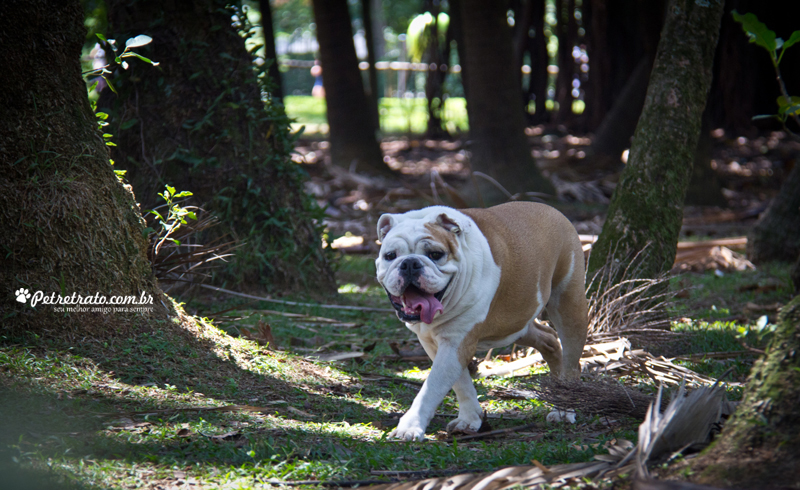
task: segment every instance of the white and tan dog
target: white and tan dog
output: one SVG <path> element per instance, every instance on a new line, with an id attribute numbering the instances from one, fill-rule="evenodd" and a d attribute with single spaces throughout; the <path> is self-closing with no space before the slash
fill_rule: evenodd
<path id="1" fill-rule="evenodd" d="M 378 234 L 382 244 L 376 264 L 378 281 L 384 286 L 399 318 L 416 334 L 433 363 L 431 372 L 413 403 L 390 436 L 406 440 L 421 440 L 436 409 L 451 388 L 455 391 L 459 405 L 459 416 L 447 426 L 448 430 L 478 431 L 482 412 L 467 365 L 477 351 L 515 343 L 536 348 L 541 352 L 553 375 L 570 378 L 579 376 L 579 361 L 587 335 L 587 304 L 584 287 L 584 258 L 579 238 L 572 224 L 558 211 L 544 204 L 512 202 L 485 209 L 457 210 L 440 205 L 401 214 L 383 214 L 378 221 Z M 555 330 L 534 321 L 545 307 Z"/>

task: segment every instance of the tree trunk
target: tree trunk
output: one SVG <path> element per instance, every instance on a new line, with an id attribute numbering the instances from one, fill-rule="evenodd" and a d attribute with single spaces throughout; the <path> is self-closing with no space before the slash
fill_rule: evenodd
<path id="1" fill-rule="evenodd" d="M 629 100 L 622 94 L 629 86 L 629 80 L 646 57 L 652 61 L 659 41 L 659 34 L 663 25 L 664 2 L 660 0 L 641 2 L 637 0 L 600 0 L 591 2 L 584 2 L 585 11 L 588 15 L 587 44 L 590 70 L 586 88 L 586 112 L 589 131 L 597 131 L 615 105 L 626 104 Z M 628 125 L 626 134 L 619 137 L 627 141 L 631 136 L 635 127 L 635 118 L 633 125 Z M 641 112 L 642 103 L 640 99 L 630 104 L 632 107 L 638 105 L 635 110 Z M 642 89 L 646 90 L 647 78 Z M 610 127 L 614 127 L 614 123 L 609 123 Z"/>
<path id="2" fill-rule="evenodd" d="M 281 103 L 283 98 L 282 79 L 279 68 L 275 43 L 273 21 L 269 0 L 259 0 L 259 5 L 261 16 L 261 20 L 265 53 L 264 57 L 266 61 L 270 63 L 267 73 L 271 81 L 270 89 L 271 97 Z"/>
<path id="3" fill-rule="evenodd" d="M 375 40 L 373 30 L 373 21 L 372 8 L 373 0 L 361 0 L 362 16 L 364 26 L 367 51 L 369 89 L 366 95 L 372 119 L 372 123 L 375 131 L 380 131 L 380 123 L 378 105 L 379 98 L 377 70 L 375 65 L 376 61 L 376 53 Z"/>
<path id="4" fill-rule="evenodd" d="M 449 46 L 440 46 L 439 33 L 442 28 L 438 22 L 440 10 L 438 3 L 432 2 L 429 10 L 433 18 L 433 22 L 428 36 L 423 36 L 428 42 L 423 60 L 428 64 L 428 70 L 426 74 L 425 89 L 428 110 L 427 133 L 428 138 L 441 138 L 446 135 L 443 125 L 442 118 L 444 106 L 443 89 L 444 79 L 447 72 L 440 69 L 441 66 L 446 64 L 447 57 L 443 53 L 449 53 Z"/>
<path id="5" fill-rule="evenodd" d="M 723 3 L 718 1 L 703 4 L 690 0 L 670 0 L 667 16 L 652 73 L 645 106 L 637 127 L 628 162 L 613 196 L 602 232 L 592 251 L 587 278 L 591 279 L 595 273 L 609 261 L 629 262 L 634 255 L 648 247 L 641 258 L 640 277 L 653 278 L 673 266 L 682 218 L 682 209 L 700 131 L 702 114 L 710 85 L 714 50 L 716 46 Z"/>
<path id="6" fill-rule="evenodd" d="M 723 207 L 727 205 L 727 201 L 722 192 L 722 185 L 718 176 L 711 166 L 713 143 L 710 132 L 711 131 L 709 111 L 708 105 L 703 116 L 702 126 L 692 169 L 692 173 L 686 194 L 685 204 L 696 206 L 718 206 Z"/>
<path id="7" fill-rule="evenodd" d="M 154 42 L 140 51 L 161 64 L 156 68 L 134 63 L 130 70 L 119 70 L 114 80 L 120 96 L 105 91 L 98 106 L 111 108 L 111 131 L 118 146 L 111 153 L 120 166 L 129 170 L 129 178 L 141 201 L 152 207 L 165 184 L 194 193 L 193 199 L 220 219 L 219 233 L 228 233 L 246 242 L 222 275 L 229 283 L 271 289 L 335 292 L 335 284 L 326 253 L 322 251 L 318 223 L 322 213 L 303 191 L 304 171 L 290 160 L 292 141 L 289 135 L 289 121 L 280 105 L 263 101 L 252 62 L 239 33 L 232 27 L 225 0 L 140 0 L 134 3 L 124 0 L 108 0 L 109 29 L 121 44 L 126 38 L 147 32 Z"/>
<path id="8" fill-rule="evenodd" d="M 766 353 L 754 366 L 748 378 L 743 399 L 732 418 L 725 424 L 722 434 L 714 444 L 700 456 L 689 463 L 691 479 L 700 483 L 732 488 L 795 488 L 800 478 L 800 412 L 797 407 L 800 402 L 800 294 L 781 310 L 777 327 Z"/>
<path id="9" fill-rule="evenodd" d="M 780 261 L 793 262 L 800 254 L 800 165 L 796 164 L 783 184 L 779 193 L 773 200 L 766 211 L 760 218 L 748 236 L 748 258 L 755 263 L 761 263 L 771 261 Z"/>
<path id="10" fill-rule="evenodd" d="M 575 0 L 557 0 L 556 5 L 558 20 L 558 41 L 559 47 L 557 56 L 559 69 L 556 82 L 556 95 L 555 100 L 558 106 L 554 120 L 561 124 L 567 123 L 573 117 L 572 106 L 573 98 L 571 94 L 573 88 L 572 84 L 575 72 L 575 62 L 572 54 L 574 45 L 577 43 L 578 29 L 575 17 Z"/>
<path id="11" fill-rule="evenodd" d="M 461 0 L 450 0 L 450 27 L 453 39 L 456 42 L 458 58 L 461 71 L 460 76 L 465 97 L 468 108 L 469 102 L 469 94 L 467 74 L 468 70 L 466 61 L 468 56 L 466 52 L 464 29 L 464 22 L 461 4 Z"/>
<path id="12" fill-rule="evenodd" d="M 508 6 L 506 2 L 487 2 L 479 0 L 461 0 L 461 8 L 464 32 L 469 33 L 465 38 L 467 57 L 468 106 L 471 142 L 471 169 L 487 174 L 512 194 L 530 191 L 553 193 L 553 187 L 540 173 L 533 160 L 528 142 L 524 133 L 525 124 L 524 115 L 519 103 L 519 86 L 513 58 L 511 34 L 506 17 Z M 485 204 L 504 201 L 506 197 L 496 186 L 482 179 L 477 179 L 481 194 Z"/>
<path id="13" fill-rule="evenodd" d="M 391 170 L 385 165 L 372 121 L 373 117 L 366 97 L 353 42 L 351 21 L 346 0 L 313 0 L 313 7 L 317 31 L 327 106 L 327 116 L 330 128 L 330 150 L 332 162 L 345 168 L 355 167 L 359 170 L 384 175 L 392 174 Z"/>
<path id="14" fill-rule="evenodd" d="M 635 131 L 645 102 L 653 61 L 650 56 L 644 55 L 624 85 L 620 94 L 611 108 L 606 114 L 601 124 L 598 128 L 591 148 L 593 155 L 611 157 L 614 161 L 618 161 L 623 151 L 631 146 L 631 138 Z"/>
<path id="15" fill-rule="evenodd" d="M 84 337 L 113 328 L 121 334 L 149 326 L 156 319 L 163 321 L 170 310 L 155 281 L 146 253 L 145 225 L 130 189 L 118 180 L 109 162 L 109 155 L 88 100 L 86 86 L 81 75 L 80 56 L 85 37 L 83 9 L 78 1 L 22 0 L 5 3 L 0 11 L 0 56 L 5 64 L 0 77 L 0 107 L 4 108 L 0 123 L 0 234 L 3 243 L 0 258 L 0 282 L 5 286 L 7 298 L 0 306 L 4 332 L 12 336 L 25 332 L 44 333 L 58 329 L 60 335 Z M 17 293 L 18 289 L 66 296 L 76 293 L 82 296 L 148 295 L 153 298 L 152 311 L 138 314 L 118 311 L 59 313 L 54 306 L 41 304 L 33 308 L 25 292 Z"/>
<path id="16" fill-rule="evenodd" d="M 548 72 L 549 58 L 547 50 L 547 39 L 544 32 L 545 26 L 545 14 L 546 2 L 542 0 L 531 0 L 533 4 L 533 16 L 532 25 L 535 31 L 534 37 L 529 39 L 530 45 L 531 71 L 528 90 L 528 100 L 534 100 L 535 108 L 535 114 L 529 119 L 534 123 L 543 123 L 549 120 L 545 103 L 547 99 L 548 81 L 549 76 Z"/>

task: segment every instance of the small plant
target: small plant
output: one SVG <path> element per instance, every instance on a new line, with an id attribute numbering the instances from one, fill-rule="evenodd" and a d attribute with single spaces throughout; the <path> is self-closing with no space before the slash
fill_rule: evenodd
<path id="1" fill-rule="evenodd" d="M 778 113 L 773 115 L 757 115 L 753 119 L 777 118 L 792 135 L 797 136 L 786 127 L 786 121 L 791 117 L 800 127 L 800 97 L 789 95 L 782 77 L 779 66 L 787 49 L 800 41 L 800 30 L 794 31 L 786 41 L 779 37 L 763 23 L 758 20 L 757 16 L 751 13 L 741 14 L 734 10 L 732 14 L 735 20 L 741 24 L 750 41 L 762 47 L 769 53 L 777 78 L 782 95 L 777 99 Z"/>
<path id="2" fill-rule="evenodd" d="M 154 255 L 158 255 L 160 249 L 164 242 L 168 240 L 172 242 L 176 245 L 181 245 L 180 241 L 170 236 L 182 226 L 187 224 L 186 218 L 197 220 L 196 213 L 186 207 L 174 202 L 175 199 L 194 195 L 189 191 L 181 191 L 176 193 L 175 188 L 167 185 L 164 192 L 157 194 L 165 200 L 168 211 L 166 218 L 155 209 L 149 210 L 148 213 L 153 214 L 158 222 L 161 226 L 161 230 L 157 233 L 158 237 L 155 242 L 154 251 Z M 150 227 L 146 231 L 155 231 Z"/>

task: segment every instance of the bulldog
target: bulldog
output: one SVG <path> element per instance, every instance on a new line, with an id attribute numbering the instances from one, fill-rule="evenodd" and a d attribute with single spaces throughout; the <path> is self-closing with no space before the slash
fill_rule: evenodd
<path id="1" fill-rule="evenodd" d="M 377 229 L 381 241 L 380 254 L 376 260 L 377 278 L 386 291 L 399 319 L 414 332 L 433 363 L 430 373 L 412 404 L 390 437 L 406 440 L 423 440 L 426 429 L 437 408 L 451 388 L 456 392 L 459 408 L 458 417 L 446 426 L 448 431 L 477 431 L 481 424 L 482 410 L 467 366 L 477 350 L 486 350 L 515 343 L 536 348 L 547 362 L 551 374 L 563 378 L 575 378 L 580 374 L 579 361 L 587 335 L 587 305 L 584 286 L 584 255 L 576 230 L 563 214 L 548 205 L 526 202 L 512 202 L 485 209 L 457 209 L 441 206 L 434 206 L 401 214 L 384 214 L 379 218 Z M 535 320 L 545 308 L 554 329 Z"/>

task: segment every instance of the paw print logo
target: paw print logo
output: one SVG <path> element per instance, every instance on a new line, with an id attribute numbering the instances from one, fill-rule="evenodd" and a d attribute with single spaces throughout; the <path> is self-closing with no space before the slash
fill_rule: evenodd
<path id="1" fill-rule="evenodd" d="M 31 295 L 28 289 L 21 288 L 21 289 L 16 290 L 14 294 L 16 298 L 17 301 L 21 303 L 26 303 L 31 297 Z"/>

